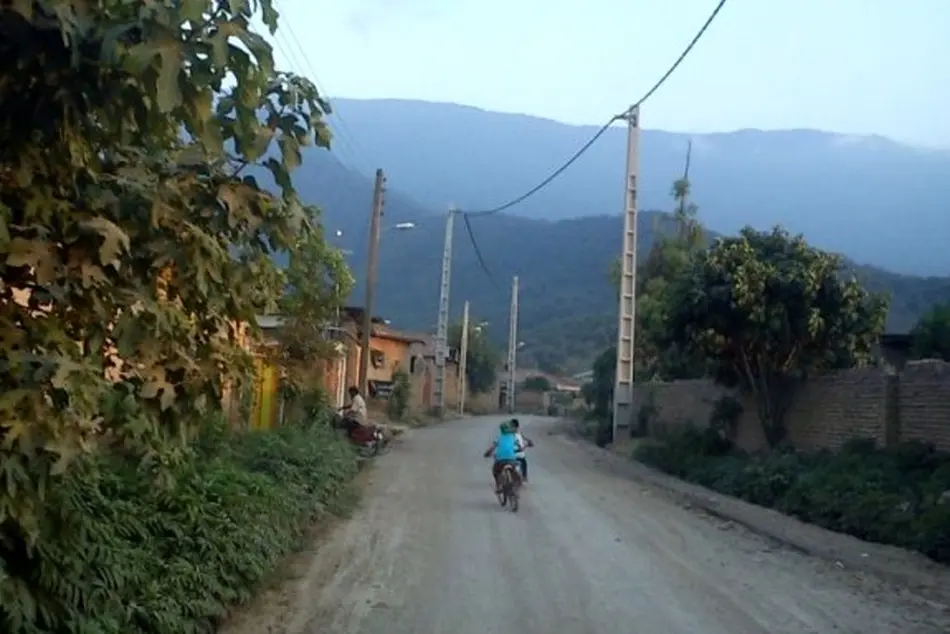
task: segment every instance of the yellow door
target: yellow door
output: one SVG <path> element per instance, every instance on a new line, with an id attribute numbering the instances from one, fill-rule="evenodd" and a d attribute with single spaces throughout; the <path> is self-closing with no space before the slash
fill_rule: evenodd
<path id="1" fill-rule="evenodd" d="M 276 368 L 259 360 L 255 363 L 256 369 L 256 384 L 255 395 L 250 424 L 251 429 L 270 429 L 276 426 L 277 404 L 277 375 Z"/>

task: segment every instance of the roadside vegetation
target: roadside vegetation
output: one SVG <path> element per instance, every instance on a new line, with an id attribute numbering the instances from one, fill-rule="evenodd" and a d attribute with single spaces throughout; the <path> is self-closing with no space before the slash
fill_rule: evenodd
<path id="1" fill-rule="evenodd" d="M 774 509 L 828 529 L 871 541 L 917 550 L 937 561 L 950 564 L 950 455 L 937 452 L 927 443 L 906 442 L 892 449 L 879 449 L 872 441 L 856 439 L 845 444 L 840 451 L 805 453 L 790 449 L 755 455 L 739 450 L 715 431 L 689 428 L 665 438 L 658 444 L 644 443 L 634 453 L 638 460 L 680 478 L 755 504 Z"/>
<path id="2" fill-rule="evenodd" d="M 330 351 L 322 330 L 353 284 L 341 255 L 324 241 L 318 212 L 298 200 L 289 174 L 301 163 L 301 146 L 328 147 L 327 104 L 310 81 L 275 69 L 271 47 L 250 25 L 261 21 L 273 34 L 279 18 L 270 0 L 149 3 L 40 1 L 14 3 L 0 10 L 0 512 L 0 630 L 11 634 L 208 632 L 232 604 L 248 598 L 293 546 L 317 511 L 340 505 L 358 465 L 354 451 L 329 431 L 318 384 L 320 362 Z M 274 431 L 247 431 L 256 357 L 277 367 L 288 424 Z M 279 312 L 287 321 L 277 340 L 264 344 L 255 317 Z M 279 253 L 289 262 L 283 269 L 274 263 Z"/>

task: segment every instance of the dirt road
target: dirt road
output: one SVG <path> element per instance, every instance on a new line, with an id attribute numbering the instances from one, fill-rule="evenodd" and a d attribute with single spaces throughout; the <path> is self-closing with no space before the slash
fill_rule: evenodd
<path id="1" fill-rule="evenodd" d="M 502 511 L 490 490 L 489 463 L 479 457 L 500 419 L 487 418 L 462 421 L 415 432 L 405 443 L 377 461 L 362 508 L 350 522 L 340 525 L 316 551 L 301 558 L 295 581 L 222 629 L 227 634 L 424 634 L 549 633 L 606 634 L 628 631 L 662 634 L 943 633 L 950 631 L 950 614 L 939 606 L 823 562 L 779 548 L 735 527 L 680 507 L 661 493 L 608 473 L 590 455 L 565 438 L 547 435 L 546 419 L 523 418 L 525 431 L 538 445 L 529 453 L 530 478 L 519 514 Z"/>

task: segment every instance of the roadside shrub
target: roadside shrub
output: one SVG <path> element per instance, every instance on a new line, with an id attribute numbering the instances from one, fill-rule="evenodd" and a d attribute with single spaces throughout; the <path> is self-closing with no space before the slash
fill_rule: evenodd
<path id="1" fill-rule="evenodd" d="M 393 388 L 391 393 L 387 402 L 387 414 L 390 419 L 394 421 L 398 421 L 403 420 L 409 409 L 411 394 L 410 378 L 408 373 L 402 369 L 398 369 L 393 374 Z"/>
<path id="2" fill-rule="evenodd" d="M 645 437 L 649 433 L 651 424 L 656 418 L 659 412 L 655 402 L 655 397 L 652 390 L 647 392 L 646 396 L 637 413 L 636 420 L 636 425 L 631 426 L 631 437 Z"/>
<path id="3" fill-rule="evenodd" d="M 709 427 L 717 432 L 723 437 L 731 440 L 735 437 L 738 427 L 739 419 L 744 410 L 743 403 L 733 396 L 725 395 L 715 401 L 709 418 Z"/>
<path id="4" fill-rule="evenodd" d="M 837 452 L 824 451 L 808 454 L 787 450 L 751 456 L 734 448 L 715 430 L 688 428 L 670 434 L 663 443 L 643 446 L 635 452 L 635 458 L 672 475 L 755 504 L 776 509 L 805 521 L 871 541 L 915 549 L 940 562 L 950 563 L 950 456 L 936 451 L 932 445 L 916 442 L 903 443 L 892 449 L 880 450 L 871 439 L 858 439 L 848 442 Z"/>
<path id="5" fill-rule="evenodd" d="M 605 447 L 613 442 L 613 424 L 612 415 L 607 418 L 598 421 L 595 429 L 594 440 L 595 444 L 599 447 Z"/>
<path id="6" fill-rule="evenodd" d="M 358 470 L 354 451 L 325 425 L 285 426 L 273 431 L 232 434 L 216 421 L 181 461 L 154 472 L 119 456 L 90 457 L 68 473 L 54 489 L 49 503 L 55 518 L 29 555 L 24 543 L 13 549 L 4 544 L 1 573 L 12 577 L 14 591 L 0 600 L 0 630 L 13 634 L 92 632 L 100 634 L 143 632 L 158 634 L 210 632 L 229 605 L 248 599 L 298 541 L 317 510 L 339 499 Z"/>

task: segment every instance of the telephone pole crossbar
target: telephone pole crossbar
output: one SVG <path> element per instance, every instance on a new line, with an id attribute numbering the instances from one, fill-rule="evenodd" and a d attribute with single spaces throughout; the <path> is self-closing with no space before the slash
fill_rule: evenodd
<path id="1" fill-rule="evenodd" d="M 616 374 L 614 387 L 612 424 L 614 439 L 619 436 L 618 429 L 629 427 L 632 407 L 635 347 L 635 326 L 638 220 L 637 198 L 638 188 L 638 158 L 640 132 L 639 107 L 634 107 L 622 117 L 628 122 L 625 197 L 618 320 Z"/>

